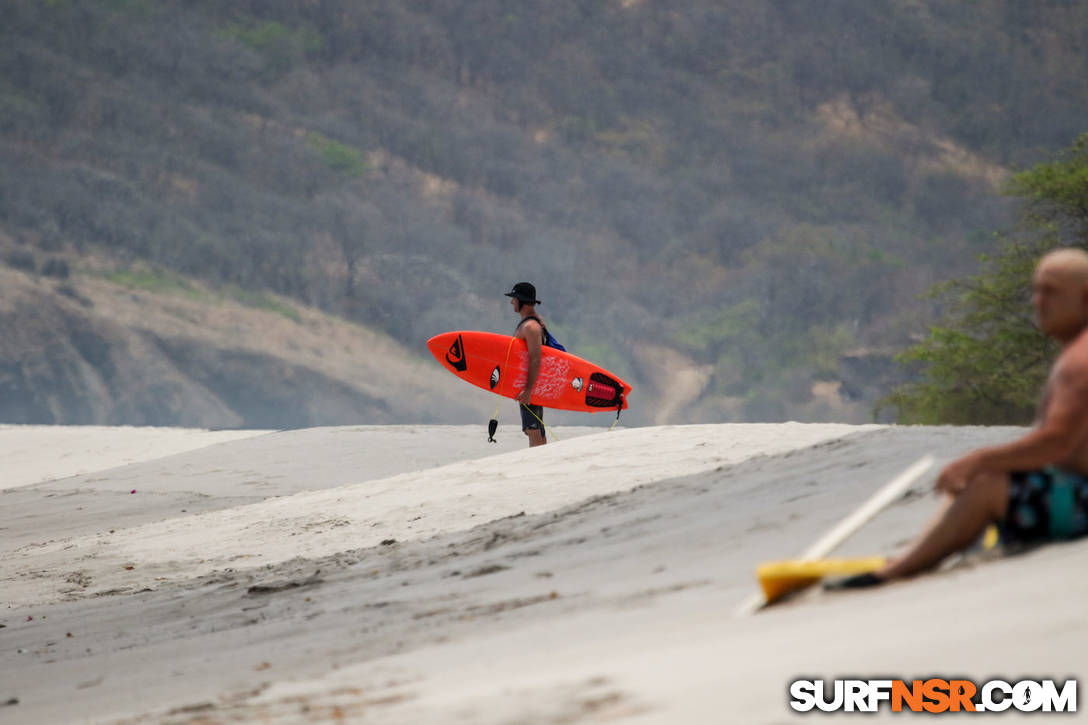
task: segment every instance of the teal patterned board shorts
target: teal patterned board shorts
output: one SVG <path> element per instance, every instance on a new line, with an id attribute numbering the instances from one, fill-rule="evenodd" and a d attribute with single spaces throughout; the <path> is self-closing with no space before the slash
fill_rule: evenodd
<path id="1" fill-rule="evenodd" d="M 1007 543 L 1031 544 L 1046 541 L 1071 539 L 1088 534 L 1088 478 L 1078 473 L 1067 471 L 1051 465 L 1039 471 L 1015 472 L 1010 475 L 1009 503 L 1004 520 L 999 524 L 1002 540 Z"/>

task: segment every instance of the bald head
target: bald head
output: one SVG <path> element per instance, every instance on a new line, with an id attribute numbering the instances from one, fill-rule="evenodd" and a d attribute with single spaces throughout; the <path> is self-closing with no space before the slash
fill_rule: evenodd
<path id="1" fill-rule="evenodd" d="M 1078 248 L 1062 248 L 1051 251 L 1040 260 L 1037 266 L 1037 271 L 1050 270 L 1056 271 L 1071 282 L 1088 284 L 1088 252 Z"/>
<path id="2" fill-rule="evenodd" d="M 1088 325 L 1088 252 L 1077 248 L 1062 248 L 1050 252 L 1041 259 L 1036 267 L 1032 287 L 1032 303 L 1036 311 L 1038 324 L 1043 331 L 1063 344 L 1073 341 Z"/>

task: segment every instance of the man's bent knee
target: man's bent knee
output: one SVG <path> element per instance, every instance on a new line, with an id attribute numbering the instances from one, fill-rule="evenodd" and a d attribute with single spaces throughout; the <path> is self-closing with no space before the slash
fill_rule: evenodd
<path id="1" fill-rule="evenodd" d="M 1008 505 L 1010 486 L 1010 479 L 1008 473 L 999 473 L 985 472 L 972 477 L 965 489 L 957 494 L 957 498 L 966 496 L 970 502 L 987 511 L 995 521 L 1004 517 Z"/>

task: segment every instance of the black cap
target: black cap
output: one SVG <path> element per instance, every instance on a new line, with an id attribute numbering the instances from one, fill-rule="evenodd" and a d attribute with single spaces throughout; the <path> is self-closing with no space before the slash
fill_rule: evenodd
<path id="1" fill-rule="evenodd" d="M 523 303 L 535 305 L 541 303 L 536 298 L 536 290 L 534 285 L 528 282 L 519 282 L 514 285 L 511 291 L 505 294 L 505 296 L 516 298 Z"/>

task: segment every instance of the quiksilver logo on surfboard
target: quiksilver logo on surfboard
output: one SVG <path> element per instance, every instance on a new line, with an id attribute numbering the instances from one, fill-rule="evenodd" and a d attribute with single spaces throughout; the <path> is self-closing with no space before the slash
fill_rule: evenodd
<path id="1" fill-rule="evenodd" d="M 447 362 L 455 369 L 460 372 L 467 371 L 467 361 L 464 352 L 463 340 L 459 334 L 457 340 L 452 344 L 447 353 L 446 358 Z"/>
<path id="2" fill-rule="evenodd" d="M 490 389 L 494 390 L 500 379 L 501 375 L 500 366 L 496 366 L 493 371 L 490 377 Z"/>

